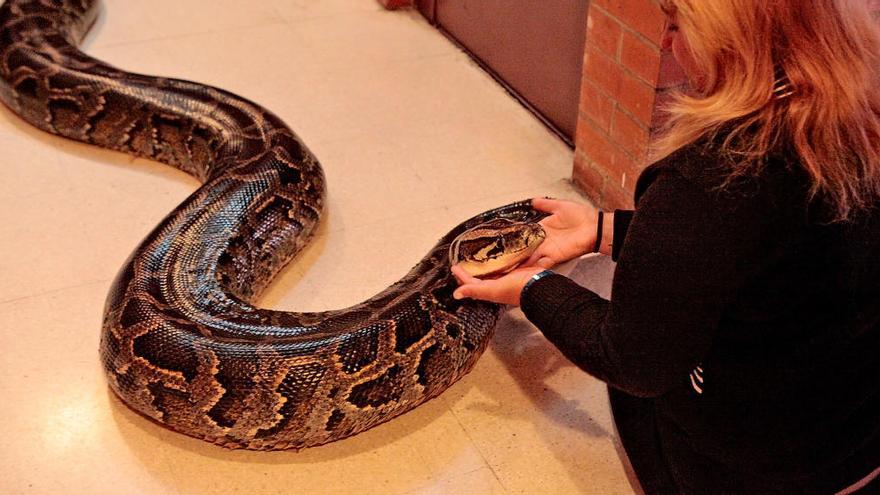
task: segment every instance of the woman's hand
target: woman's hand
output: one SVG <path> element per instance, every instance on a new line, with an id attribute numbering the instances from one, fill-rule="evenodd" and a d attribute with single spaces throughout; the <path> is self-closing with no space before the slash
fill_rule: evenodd
<path id="1" fill-rule="evenodd" d="M 572 201 L 555 200 L 544 198 L 533 198 L 532 205 L 535 209 L 552 214 L 539 222 L 543 227 L 546 233 L 546 239 L 523 265 L 523 267 L 534 266 L 549 268 L 558 264 L 578 257 L 592 250 L 596 240 L 598 210 L 590 206 Z"/>
<path id="2" fill-rule="evenodd" d="M 521 291 L 530 278 L 545 269 L 537 267 L 518 268 L 500 277 L 492 279 L 479 279 L 472 276 L 459 266 L 455 265 L 451 268 L 453 273 L 460 285 L 454 292 L 453 296 L 457 299 L 465 297 L 503 304 L 519 306 Z"/>

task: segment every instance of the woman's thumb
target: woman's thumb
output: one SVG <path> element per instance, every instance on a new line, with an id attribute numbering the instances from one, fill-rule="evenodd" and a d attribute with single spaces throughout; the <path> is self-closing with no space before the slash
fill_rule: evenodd
<path id="1" fill-rule="evenodd" d="M 543 257 L 538 260 L 536 264 L 541 267 L 544 268 L 552 268 L 555 264 L 553 260 L 551 258 L 547 257 Z"/>

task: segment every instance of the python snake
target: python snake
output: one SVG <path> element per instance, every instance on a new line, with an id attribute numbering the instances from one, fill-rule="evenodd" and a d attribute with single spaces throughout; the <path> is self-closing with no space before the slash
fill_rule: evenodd
<path id="1" fill-rule="evenodd" d="M 316 228 L 325 202 L 325 179 L 317 159 L 279 118 L 256 104 L 221 89 L 181 80 L 128 73 L 86 55 L 76 48 L 98 13 L 97 0 L 7 0 L 0 8 L 0 100 L 29 123 L 50 133 L 170 164 L 199 178 L 204 184 L 169 214 L 140 244 L 118 273 L 106 302 L 99 352 L 110 387 L 132 409 L 174 430 L 230 448 L 269 450 L 314 446 L 349 436 L 388 420 L 441 393 L 472 368 L 486 346 L 501 310 L 499 305 L 451 298 L 456 284 L 449 272 L 449 245 L 457 236 L 496 218 L 530 222 L 541 217 L 524 200 L 474 216 L 453 229 L 403 278 L 367 301 L 345 309 L 310 313 L 281 312 L 255 307 L 254 302 L 276 273 L 302 248 Z"/>

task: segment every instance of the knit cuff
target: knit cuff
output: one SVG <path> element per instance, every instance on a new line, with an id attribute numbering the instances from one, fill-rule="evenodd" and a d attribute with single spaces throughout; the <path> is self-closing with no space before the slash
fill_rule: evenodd
<path id="1" fill-rule="evenodd" d="M 549 269 L 546 269 L 532 276 L 525 284 L 521 290 L 520 298 L 522 299 L 529 290 L 531 286 L 542 278 L 556 273 Z"/>
<path id="2" fill-rule="evenodd" d="M 612 260 L 616 262 L 620 255 L 630 223 L 634 214 L 634 210 L 615 210 L 614 217 L 612 253 Z"/>
<path id="3" fill-rule="evenodd" d="M 586 290 L 565 276 L 553 273 L 545 276 L 533 282 L 521 295 L 520 307 L 524 314 L 535 326 L 544 331 L 552 327 L 554 318 L 558 315 L 558 309 L 565 304 L 568 299 Z"/>

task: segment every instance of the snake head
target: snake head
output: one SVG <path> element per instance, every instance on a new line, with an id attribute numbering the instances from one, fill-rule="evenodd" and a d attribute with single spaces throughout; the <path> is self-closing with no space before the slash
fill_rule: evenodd
<path id="1" fill-rule="evenodd" d="M 449 246 L 449 260 L 451 265 L 458 264 L 467 272 L 475 277 L 504 274 L 510 271 L 530 257 L 547 236 L 541 225 L 535 222 L 517 222 L 500 218 L 479 225 L 463 232 Z"/>

